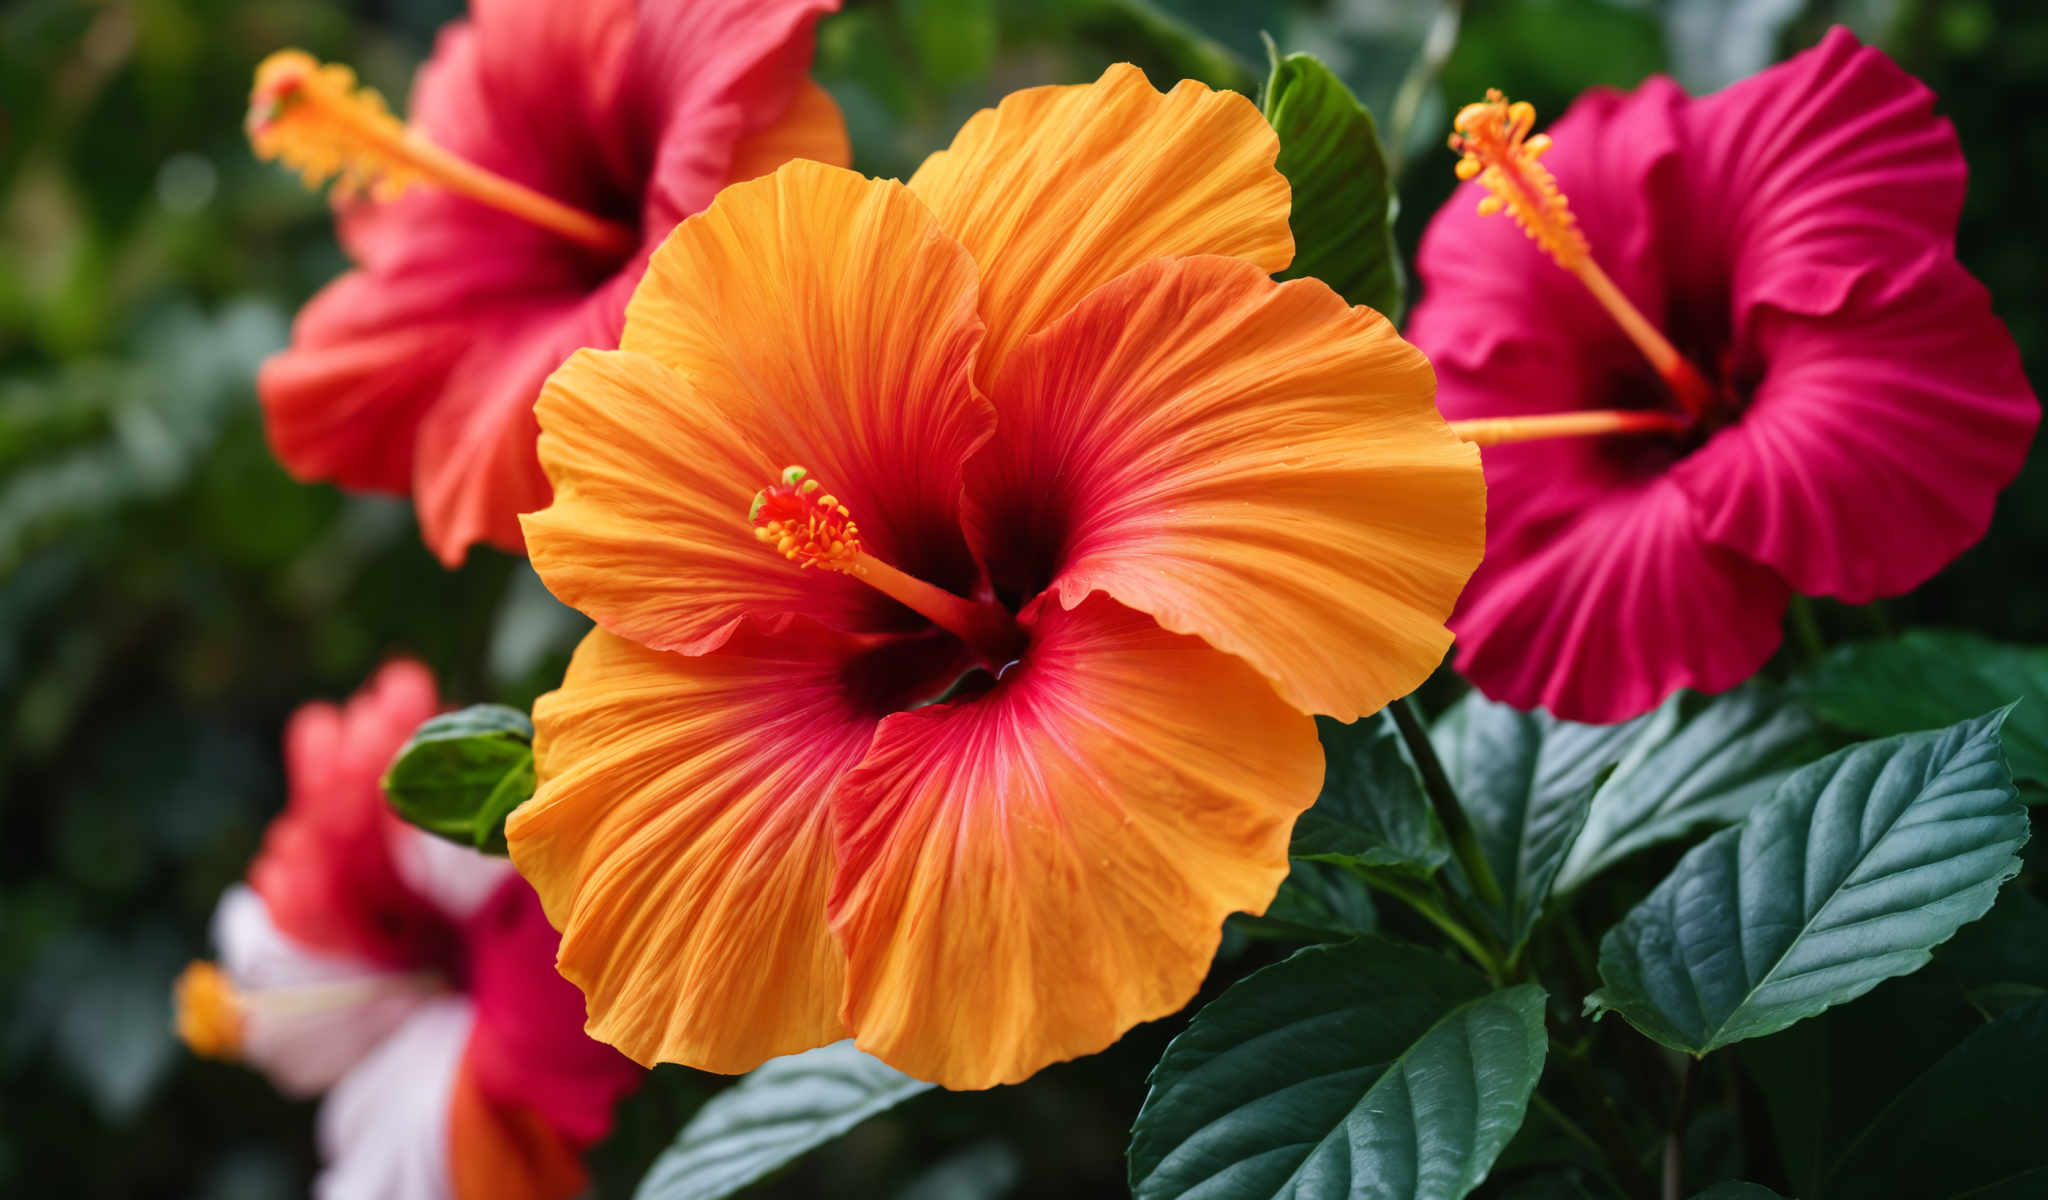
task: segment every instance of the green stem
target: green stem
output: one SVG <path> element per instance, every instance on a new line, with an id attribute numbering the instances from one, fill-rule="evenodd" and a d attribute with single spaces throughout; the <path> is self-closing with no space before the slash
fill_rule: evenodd
<path id="1" fill-rule="evenodd" d="M 1790 611 L 1795 630 L 1803 648 L 1810 659 L 1817 662 L 1826 655 L 1826 646 L 1810 598 L 1796 593 L 1791 598 Z"/>
<path id="2" fill-rule="evenodd" d="M 1497 986 L 1503 981 L 1505 970 L 1500 958 L 1486 943 L 1452 913 L 1438 889 L 1434 895 L 1420 884 L 1389 872 L 1365 870 L 1359 873 L 1371 887 L 1401 901 L 1448 936 L 1476 962 Z"/>
<path id="3" fill-rule="evenodd" d="M 1411 700 L 1403 696 L 1388 706 L 1395 723 L 1421 774 L 1425 791 L 1439 820 L 1445 830 L 1456 858 L 1476 896 L 1490 908 L 1504 907 L 1503 892 L 1479 843 L 1476 832 L 1461 805 Z"/>

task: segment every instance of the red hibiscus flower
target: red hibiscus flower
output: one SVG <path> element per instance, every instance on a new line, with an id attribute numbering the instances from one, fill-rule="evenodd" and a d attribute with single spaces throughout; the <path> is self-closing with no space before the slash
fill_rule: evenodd
<path id="1" fill-rule="evenodd" d="M 273 449 L 294 475 L 356 489 L 414 495 L 424 540 L 450 566 L 478 541 L 520 551 L 519 514 L 546 506 L 550 491 L 536 459 L 533 405 L 545 376 L 579 346 L 616 346 L 626 303 L 652 249 L 679 220 L 702 209 L 725 184 L 763 174 L 795 156 L 845 164 L 850 157 L 837 106 L 807 76 L 813 23 L 838 0 L 684 0 L 636 5 L 633 0 L 474 0 L 470 19 L 447 26 L 415 83 L 410 125 L 401 125 L 341 67 L 323 67 L 295 50 L 274 56 L 259 71 L 249 124 L 258 151 L 300 168 L 315 182 L 339 171 L 347 183 L 370 184 L 370 202 L 344 204 L 340 235 L 357 267 L 322 291 L 299 315 L 290 347 L 265 364 L 258 383 Z"/>
<path id="2" fill-rule="evenodd" d="M 383 803 L 378 780 L 399 746 L 438 706 L 432 680 L 418 664 L 387 665 L 346 707 L 311 704 L 294 716 L 285 740 L 291 795 L 243 885 L 230 889 L 216 912 L 214 932 L 222 962 L 193 964 L 178 984 L 178 1025 L 187 1042 L 201 1054 L 246 1059 L 293 1095 L 326 1094 L 318 1122 L 325 1168 L 317 1189 L 322 1195 L 391 1197 L 395 1200 L 560 1200 L 583 1190 L 582 1150 L 608 1132 L 613 1105 L 639 1078 L 630 1061 L 583 1035 L 582 997 L 553 970 L 558 941 L 532 889 L 506 863 L 440 840 L 400 822 Z"/>
<path id="3" fill-rule="evenodd" d="M 1964 189 L 1965 166 L 1951 125 L 1933 114 L 1935 96 L 1882 54 L 1837 29 L 1816 48 L 1713 96 L 1694 100 L 1665 78 L 1626 95 L 1599 90 L 1576 102 L 1547 136 L 1527 137 L 1534 112 L 1497 100 L 1459 114 L 1460 176 L 1470 180 L 1431 222 L 1418 257 L 1426 292 L 1409 332 L 1438 368 L 1440 405 L 1449 418 L 1498 418 L 1510 430 L 1529 414 L 1626 409 L 1640 435 L 1491 446 L 1483 456 L 1490 497 L 1487 555 L 1454 615 L 1459 668 L 1491 697 L 1578 720 L 1615 721 L 1646 711 L 1676 688 L 1722 691 L 1754 673 L 1777 647 L 1792 592 L 1860 603 L 1913 589 L 1985 533 L 1997 493 L 2017 475 L 2040 414 L 2013 343 L 1980 284 L 1956 262 L 1953 240 Z M 1504 208 L 1531 238 L 1487 214 Z"/>

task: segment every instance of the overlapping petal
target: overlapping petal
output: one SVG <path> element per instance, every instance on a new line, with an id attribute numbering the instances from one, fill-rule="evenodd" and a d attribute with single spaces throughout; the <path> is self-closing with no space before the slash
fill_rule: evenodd
<path id="1" fill-rule="evenodd" d="M 999 433 L 974 459 L 969 472 L 970 527 L 999 587 L 1026 595 L 1050 583 L 1069 607 L 1097 589 L 1249 662 L 1300 710 L 1354 719 L 1413 689 L 1435 668 L 1451 641 L 1444 622 L 1482 550 L 1485 497 L 1477 451 L 1454 436 L 1434 408 L 1429 364 L 1377 312 L 1348 306 L 1318 280 L 1274 284 L 1262 268 L 1235 258 L 1157 260 L 1106 285 L 1017 351 L 992 389 Z"/>
<path id="2" fill-rule="evenodd" d="M 510 865 L 496 858 L 508 876 L 463 922 L 463 938 L 469 949 L 465 990 L 476 1007 L 477 1021 L 464 1060 L 465 1084 L 499 1115 L 487 1123 L 501 1132 L 518 1133 L 531 1149 L 519 1156 L 545 1162 L 552 1157 L 542 1131 L 576 1149 L 596 1143 L 610 1130 L 614 1105 L 639 1082 L 641 1070 L 612 1048 L 577 1034 L 584 1022 L 584 1001 L 576 987 L 554 970 L 559 938 L 531 885 L 511 874 Z"/>
<path id="3" fill-rule="evenodd" d="M 846 679 L 859 668 L 860 644 L 813 629 L 771 639 L 743 628 L 716 654 L 688 657 L 650 650 L 599 629 L 585 638 L 560 689 L 535 705 L 537 792 L 506 824 L 511 855 L 563 934 L 558 968 L 585 992 L 590 1033 L 640 1062 L 677 1061 L 714 1071 L 741 1072 L 772 1056 L 806 1049 L 844 1036 L 837 1011 L 845 967 L 826 925 L 825 902 L 834 859 L 825 796 L 832 782 L 867 752 L 876 719 L 850 704 Z"/>
<path id="4" fill-rule="evenodd" d="M 987 696 L 887 717 L 869 756 L 832 797 L 840 867 L 832 898 L 833 927 L 848 955 L 845 1022 L 861 1046 L 907 1073 L 958 1089 L 1020 1080 L 1048 1063 L 1101 1049 L 1137 1022 L 1167 1015 L 1188 1001 L 1206 973 L 1227 913 L 1263 910 L 1286 873 L 1289 827 L 1321 787 L 1322 760 L 1312 719 L 1294 710 L 1242 662 L 1098 595 L 1073 610 L 1039 605 L 1032 647 Z"/>
<path id="5" fill-rule="evenodd" d="M 475 1039 L 458 1068 L 450 1096 L 447 1126 L 450 1185 L 453 1200 L 566 1200 L 584 1194 L 588 1180 L 577 1145 L 525 1103 L 493 1101 L 475 1067 Z"/>
<path id="6" fill-rule="evenodd" d="M 1646 712 L 1680 687 L 1709 693 L 1727 690 L 1755 673 L 1778 646 L 1789 590 L 1774 571 L 1705 540 L 1692 504 L 1668 475 L 1631 485 L 1591 486 L 1566 476 L 1555 485 L 1569 489 L 1584 506 L 1578 519 L 1524 527 L 1512 549 L 1490 552 L 1452 623 L 1459 636 L 1457 666 L 1492 697 L 1520 708 L 1544 708 L 1567 720 L 1614 722 Z M 1540 445 L 1499 447 L 1502 457 L 1541 451 Z"/>
<path id="7" fill-rule="evenodd" d="M 1942 249 L 1910 267 L 1911 283 L 1865 275 L 1836 309 L 1821 317 L 1769 309 L 1753 323 L 1761 355 L 1770 365 L 1741 420 L 1679 466 L 1675 476 L 1700 514 L 1701 534 L 1715 544 L 1768 565 L 1800 592 L 1862 603 L 1914 589 L 1985 534 L 1998 494 L 2019 474 L 2041 416 L 2013 340 L 1993 313 L 1985 289 Z"/>
<path id="8" fill-rule="evenodd" d="M 770 173 L 789 161 L 803 159 L 845 168 L 851 164 L 851 147 L 842 115 L 830 93 L 807 78 L 800 82 L 788 107 L 775 123 L 745 136 L 735 147 L 727 175 L 735 182 L 750 180 Z"/>
<path id="9" fill-rule="evenodd" d="M 742 618 L 802 614 L 842 630 L 912 629 L 922 621 L 851 578 L 797 571 L 757 543 L 746 517 L 753 495 L 790 464 L 803 464 L 852 510 L 871 553 L 939 586 L 964 587 L 974 568 L 957 528 L 961 462 L 989 431 L 992 415 L 968 379 L 981 328 L 975 313 L 973 263 L 901 185 L 802 161 L 724 192 L 710 210 L 682 224 L 658 252 L 631 306 L 620 352 L 581 352 L 550 379 L 540 404 L 541 457 L 556 492 L 551 506 L 524 519 L 533 565 L 553 592 L 613 632 L 652 647 L 695 653 L 719 646 Z"/>
<path id="10" fill-rule="evenodd" d="M 990 332 L 975 376 L 985 387 L 1017 344 L 1117 275 L 1155 257 L 1206 254 L 1241 257 L 1273 273 L 1292 261 L 1291 189 L 1275 167 L 1278 138 L 1248 99 L 1185 80 L 1162 96 L 1133 65 L 1117 64 L 1090 85 L 1043 87 L 1016 92 L 967 121 L 948 149 L 928 157 L 908 185 L 930 206 L 947 232 L 971 250 L 980 272 L 983 316 Z"/>

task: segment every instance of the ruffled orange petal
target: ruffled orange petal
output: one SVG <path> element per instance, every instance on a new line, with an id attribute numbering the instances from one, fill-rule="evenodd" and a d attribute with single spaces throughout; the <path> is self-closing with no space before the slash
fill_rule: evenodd
<path id="1" fill-rule="evenodd" d="M 850 710 L 842 682 L 855 654 L 849 644 L 809 626 L 769 640 L 746 628 L 717 653 L 695 658 L 649 650 L 599 629 L 585 637 L 560 688 L 535 705 L 537 792 L 506 824 L 512 860 L 539 895 L 550 920 L 562 933 L 558 969 L 585 992 L 589 1034 L 644 1064 L 668 1060 L 711 1071 L 743 1072 L 769 1057 L 810 1048 L 845 1036 L 837 1016 L 843 961 L 827 929 L 825 906 L 833 859 L 825 794 L 830 783 L 866 753 L 876 721 Z"/>
<path id="2" fill-rule="evenodd" d="M 1074 611 L 1043 604 L 1027 656 L 983 698 L 893 715 L 883 723 L 872 753 L 833 795 L 840 867 L 832 898 L 833 927 L 849 956 L 845 1020 L 860 1046 L 907 1073 L 952 1088 L 980 1088 L 1023 1079 L 1051 1062 L 1100 1050 L 1137 1022 L 1161 1017 L 1185 1005 L 1205 976 L 1227 913 L 1263 910 L 1286 874 L 1289 828 L 1321 787 L 1322 760 L 1312 719 L 1292 710 L 1246 665 L 1193 639 L 1164 632 L 1149 618 L 1099 596 Z"/>
<path id="3" fill-rule="evenodd" d="M 1454 436 L 1433 406 L 1434 377 L 1425 359 L 1371 309 L 1351 308 L 1318 280 L 1274 284 L 1261 268 L 1240 260 L 1208 257 L 1153 262 L 1103 287 L 1017 352 L 992 390 L 1001 432 L 969 465 L 969 526 L 1000 590 L 1024 594 L 1050 583 L 1069 607 L 1096 589 L 1249 662 L 1295 707 L 1348 720 L 1370 713 L 1424 681 L 1451 642 L 1444 621 L 1483 551 L 1485 494 L 1477 450 Z"/>
<path id="4" fill-rule="evenodd" d="M 803 158 L 843 168 L 851 164 L 851 147 L 841 111 L 828 91 L 810 79 L 802 80 L 787 110 L 774 123 L 740 140 L 727 176 L 734 182 L 748 180 L 770 173 L 788 161 Z"/>
<path id="5" fill-rule="evenodd" d="M 908 185 L 937 213 L 942 226 L 972 252 L 981 273 L 981 310 L 989 335 L 975 378 L 985 386 L 1018 342 L 1065 312 L 1095 287 L 1154 257 L 1209 254 L 1243 257 L 1269 273 L 1285 268 L 1293 258 L 1290 187 L 1275 166 L 1278 138 L 1248 99 L 1186 80 L 1162 96 L 1136 67 L 1119 63 L 1090 85 L 1041 87 L 1017 92 L 969 119 L 948 149 L 928 157 Z"/>
<path id="6" fill-rule="evenodd" d="M 885 562 L 945 588 L 969 587 L 975 570 L 957 527 L 961 463 L 990 429 L 993 417 L 968 380 L 982 328 L 974 310 L 973 263 L 901 185 L 799 160 L 764 178 L 728 188 L 706 212 L 681 224 L 655 255 L 632 301 L 620 352 L 580 352 L 550 378 L 538 405 L 541 461 L 555 490 L 552 505 L 523 519 L 531 562 L 554 594 L 613 632 L 651 647 L 695 654 L 718 646 L 742 617 L 799 613 L 844 631 L 920 628 L 921 619 L 849 577 L 804 572 L 761 548 L 748 521 L 750 500 L 788 465 L 802 464 L 853 510 L 866 548 Z"/>

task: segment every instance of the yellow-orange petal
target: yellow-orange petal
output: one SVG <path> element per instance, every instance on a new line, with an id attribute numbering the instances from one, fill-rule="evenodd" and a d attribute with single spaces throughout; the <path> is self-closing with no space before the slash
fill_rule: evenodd
<path id="1" fill-rule="evenodd" d="M 840 869 L 832 897 L 833 927 L 849 957 L 845 1021 L 862 1047 L 901 1070 L 952 1088 L 981 1088 L 1022 1079 L 1052 1062 L 1100 1050 L 1136 1023 L 1170 1014 L 1188 1001 L 1204 978 L 1229 912 L 1262 912 L 1288 870 L 1288 831 L 1319 791 L 1323 766 L 1312 719 L 1295 711 L 1243 663 L 1100 596 L 1073 610 L 1042 604 L 1027 655 L 984 697 L 888 717 L 870 755 L 833 794 Z"/>
<path id="2" fill-rule="evenodd" d="M 696 658 L 650 650 L 599 629 L 585 637 L 560 688 L 535 706 L 537 790 L 506 824 L 511 857 L 562 934 L 558 969 L 585 992 L 589 1033 L 645 1065 L 664 1060 L 728 1074 L 845 1036 L 837 1016 L 843 960 L 827 929 L 825 905 L 833 860 L 825 792 L 868 749 L 875 721 L 850 710 L 842 682 L 850 654 L 845 643 L 808 626 L 771 640 L 745 628 L 719 651 Z"/>
<path id="3" fill-rule="evenodd" d="M 1484 486 L 1477 449 L 1457 439 L 1436 411 L 1431 366 L 1378 312 L 1348 306 L 1319 280 L 1274 284 L 1262 269 L 1240 260 L 1203 257 L 1154 262 L 1105 286 L 1017 351 L 991 393 L 1002 432 L 970 462 L 967 515 L 999 587 L 1014 590 L 1051 585 L 1070 607 L 1097 589 L 1251 663 L 1297 708 L 1349 720 L 1374 711 L 1423 682 L 1452 640 L 1444 623 L 1484 547 Z"/>
<path id="4" fill-rule="evenodd" d="M 810 79 L 802 80 L 787 110 L 773 123 L 743 138 L 735 148 L 733 162 L 726 175 L 733 182 L 748 180 L 770 173 L 790 160 L 805 159 L 845 168 L 851 164 L 851 147 L 841 111 L 828 91 Z"/>
<path id="5" fill-rule="evenodd" d="M 1184 80 L 1166 95 L 1157 92 L 1138 68 L 1118 63 L 1091 85 L 1038 87 L 1017 92 L 969 119 L 948 149 L 928 157 L 908 185 L 937 213 L 942 226 L 972 252 L 981 273 L 981 309 L 989 334 L 975 378 L 985 386 L 1021 339 L 1063 314 L 1095 287 L 1154 257 L 1215 254 L 1245 258 L 1269 273 L 1285 268 L 1293 257 L 1290 186 L 1276 168 L 1277 137 L 1252 103 L 1240 96 Z"/>
<path id="6" fill-rule="evenodd" d="M 937 586 L 965 587 L 974 570 L 957 525 L 961 464 L 994 420 L 968 379 L 982 327 L 974 311 L 973 262 L 902 185 L 807 161 L 794 161 L 766 177 L 727 188 L 706 212 L 681 223 L 655 255 L 629 306 L 620 352 L 579 352 L 549 379 L 538 405 L 540 459 L 555 492 L 551 505 L 522 519 L 532 563 L 554 594 L 616 633 L 652 647 L 694 653 L 717 646 L 741 617 L 799 613 L 841 630 L 908 629 L 922 624 L 911 612 L 849 578 L 805 572 L 761 549 L 747 520 L 752 496 L 790 464 L 803 464 L 851 509 L 870 553 Z"/>

